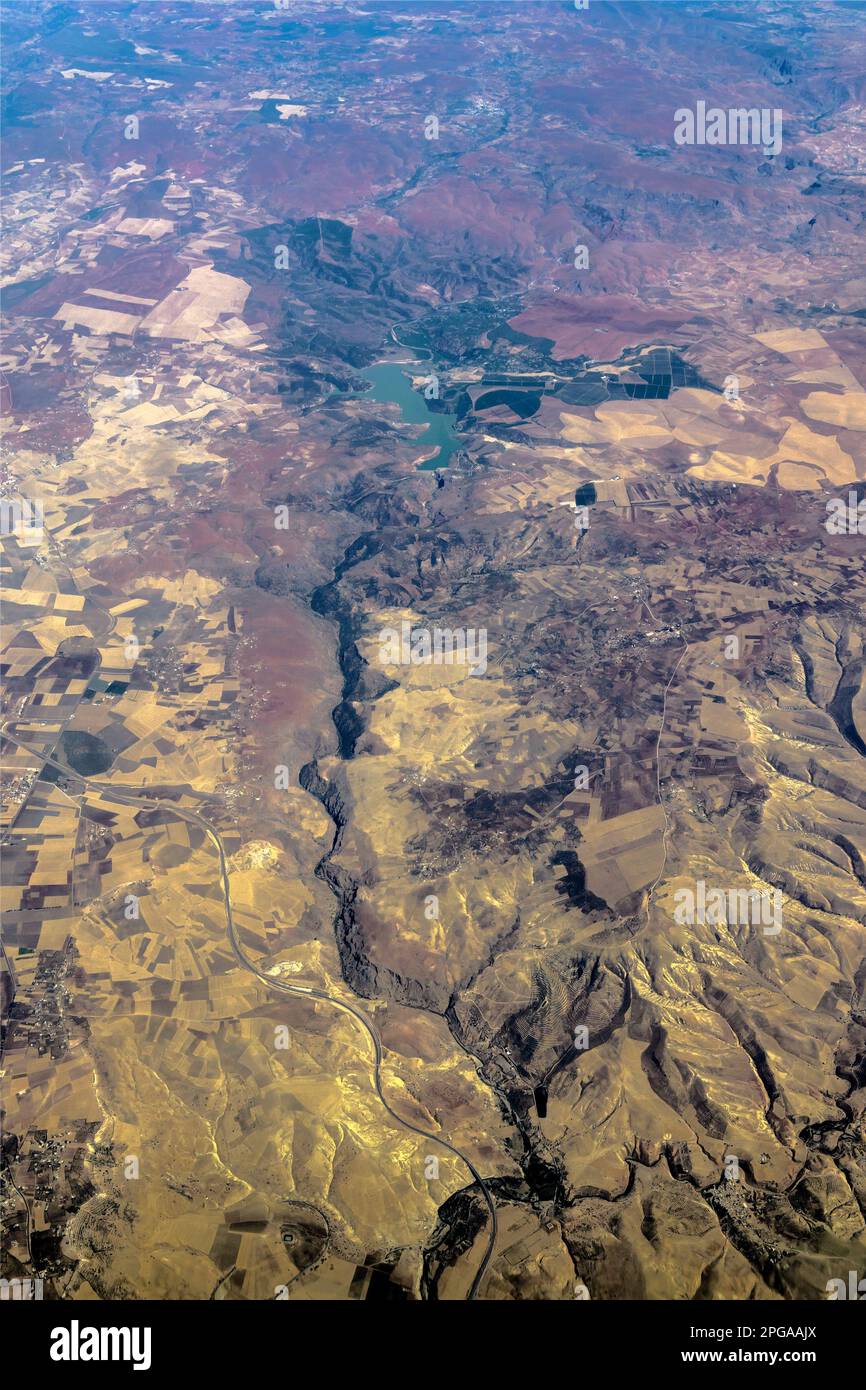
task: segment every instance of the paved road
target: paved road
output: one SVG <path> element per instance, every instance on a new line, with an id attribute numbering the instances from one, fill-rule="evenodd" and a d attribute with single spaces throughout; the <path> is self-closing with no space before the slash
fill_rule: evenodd
<path id="1" fill-rule="evenodd" d="M 497 1216 L 495 1202 L 484 1180 L 469 1158 L 448 1141 L 406 1120 L 391 1105 L 383 1092 L 381 1072 L 384 1048 L 376 1028 L 366 1015 L 346 1001 L 314 987 L 296 985 L 266 973 L 243 950 L 238 939 L 233 917 L 227 861 L 222 840 L 218 832 L 198 814 L 169 800 L 155 800 L 136 794 L 133 788 L 123 792 L 109 784 L 84 777 L 24 742 L 5 728 L 2 735 L 42 762 L 55 769 L 71 780 L 96 790 L 99 794 L 120 804 L 146 810 L 165 810 L 203 829 L 218 852 L 228 939 L 238 964 L 270 989 L 304 998 L 312 998 L 329 1004 L 350 1015 L 364 1031 L 372 1045 L 374 1058 L 373 1075 L 374 1088 L 383 1107 L 398 1124 L 448 1151 L 464 1164 L 484 1197 L 490 1216 L 487 1246 L 467 1295 L 468 1300 L 474 1300 L 493 1253 L 497 1234 Z"/>

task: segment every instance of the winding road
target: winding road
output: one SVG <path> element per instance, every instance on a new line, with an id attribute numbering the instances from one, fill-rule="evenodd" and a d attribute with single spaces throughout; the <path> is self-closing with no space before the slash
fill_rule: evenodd
<path id="1" fill-rule="evenodd" d="M 467 1295 L 467 1300 L 474 1300 L 493 1254 L 497 1233 L 497 1216 L 495 1202 L 488 1187 L 471 1160 L 450 1142 L 406 1120 L 391 1105 L 384 1094 L 382 1080 L 383 1047 L 379 1034 L 371 1020 L 358 1009 L 341 999 L 315 987 L 295 985 L 264 972 L 244 951 L 239 942 L 233 916 L 227 860 L 221 836 L 203 817 L 168 800 L 160 801 L 138 794 L 131 788 L 126 796 L 109 784 L 86 778 L 30 745 L 4 728 L 1 734 L 43 764 L 52 767 L 65 777 L 97 791 L 101 796 L 125 806 L 148 810 L 166 810 L 203 830 L 216 849 L 219 860 L 228 941 L 239 966 L 253 975 L 268 988 L 287 994 L 327 1003 L 349 1015 L 362 1028 L 373 1047 L 373 1082 L 378 1099 L 391 1118 L 404 1128 L 440 1146 L 463 1163 L 483 1196 L 490 1215 L 487 1246 Z"/>

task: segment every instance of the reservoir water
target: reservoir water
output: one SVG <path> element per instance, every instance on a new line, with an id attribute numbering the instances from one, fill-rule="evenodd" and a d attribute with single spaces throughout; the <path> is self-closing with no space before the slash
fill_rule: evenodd
<path id="1" fill-rule="evenodd" d="M 411 377 L 414 369 L 417 375 L 420 364 L 379 363 L 360 371 L 359 375 L 370 382 L 371 388 L 364 396 L 380 402 L 391 402 L 399 406 L 403 421 L 412 424 L 426 424 L 427 428 L 417 441 L 418 448 L 427 452 L 435 447 L 436 453 L 418 466 L 424 471 L 446 467 L 451 456 L 460 445 L 455 431 L 456 415 L 431 411 L 422 390 L 413 388 Z"/>

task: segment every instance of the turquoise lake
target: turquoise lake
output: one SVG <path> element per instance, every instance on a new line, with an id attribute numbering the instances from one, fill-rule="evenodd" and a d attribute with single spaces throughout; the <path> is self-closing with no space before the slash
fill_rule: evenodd
<path id="1" fill-rule="evenodd" d="M 422 390 L 414 389 L 411 382 L 411 373 L 421 374 L 423 370 L 419 364 L 380 363 L 363 370 L 358 374 L 371 383 L 371 391 L 363 393 L 364 397 L 383 402 L 391 402 L 399 406 L 403 421 L 412 424 L 427 424 L 427 429 L 417 440 L 418 448 L 426 451 L 436 447 L 436 454 L 419 465 L 421 470 L 432 470 L 447 466 L 451 456 L 460 445 L 455 431 L 456 415 L 432 412 Z"/>

